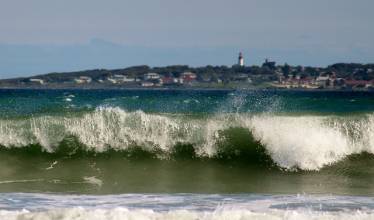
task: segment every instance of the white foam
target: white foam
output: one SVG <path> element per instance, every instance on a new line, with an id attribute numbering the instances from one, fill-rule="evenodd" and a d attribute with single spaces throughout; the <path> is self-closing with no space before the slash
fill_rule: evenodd
<path id="1" fill-rule="evenodd" d="M 23 180 L 4 180 L 0 181 L 0 184 L 5 184 L 20 183 L 25 183 L 38 182 L 42 182 L 45 180 L 43 179 L 25 179 Z"/>
<path id="2" fill-rule="evenodd" d="M 39 143 L 47 152 L 53 152 L 64 138 L 74 136 L 89 149 L 100 153 L 110 148 L 117 150 L 125 150 L 134 146 L 140 146 L 145 150 L 152 151 L 157 148 L 169 153 L 177 143 L 188 143 L 193 145 L 198 155 L 212 157 L 217 153 L 217 141 L 221 138 L 220 131 L 233 127 L 241 127 L 249 129 L 253 134 L 255 139 L 262 143 L 274 161 L 280 166 L 287 169 L 299 168 L 306 170 L 318 170 L 325 166 L 341 160 L 347 156 L 356 153 L 365 152 L 374 153 L 374 115 L 371 114 L 354 118 L 331 116 L 281 116 L 262 114 L 258 115 L 240 114 L 221 114 L 202 119 L 193 119 L 177 115 L 148 114 L 141 111 L 128 112 L 119 108 L 103 107 L 78 117 L 44 116 L 21 120 L 0 120 L 0 145 L 7 147 L 20 147 Z"/>
<path id="3" fill-rule="evenodd" d="M 82 179 L 86 180 L 84 181 L 90 184 L 97 185 L 95 186 L 101 187 L 103 185 L 103 181 L 94 176 L 90 176 L 92 177 L 85 177 Z"/>
<path id="4" fill-rule="evenodd" d="M 53 169 L 56 164 L 57 166 L 58 161 L 55 161 L 48 167 L 44 169 L 48 170 Z"/>
<path id="5" fill-rule="evenodd" d="M 289 169 L 296 167 L 305 170 L 318 170 L 325 166 L 336 162 L 352 154 L 364 152 L 374 153 L 373 149 L 374 145 L 374 119 L 373 115 L 369 115 L 360 119 L 354 118 L 325 117 L 319 116 L 302 116 L 298 117 L 292 116 L 255 116 L 245 123 L 252 130 L 254 137 L 264 145 L 274 161 L 280 166 Z"/>
<path id="6" fill-rule="evenodd" d="M 338 128 L 324 123 L 324 118 L 320 117 L 254 117 L 248 126 L 252 129 L 254 137 L 264 145 L 274 161 L 282 167 L 290 169 L 296 167 L 307 170 L 314 170 L 322 168 L 324 166 L 340 160 L 351 153 L 355 150 L 349 138 L 342 133 Z"/>
<path id="7" fill-rule="evenodd" d="M 127 112 L 118 108 L 100 108 L 91 113 L 88 113 L 79 118 L 57 117 L 46 116 L 17 121 L 11 120 L 4 120 L 0 121 L 0 144 L 6 147 L 20 147 L 38 143 L 43 146 L 46 151 L 52 152 L 65 137 L 73 135 L 83 144 L 89 149 L 99 152 L 105 151 L 109 146 L 116 150 L 124 150 L 134 146 L 140 146 L 147 150 L 151 150 L 156 147 L 161 149 L 167 151 L 178 143 L 191 143 L 201 147 L 212 143 L 208 143 L 218 130 L 213 126 L 223 127 L 218 125 L 225 122 L 213 121 L 208 122 L 196 120 L 184 120 L 179 118 L 160 115 L 147 114 L 141 111 L 131 112 Z"/>
<path id="8" fill-rule="evenodd" d="M 77 207 L 78 208 L 60 209 L 56 209 L 45 211 L 31 212 L 27 210 L 17 211 L 0 211 L 0 218 L 3 220 L 53 220 L 58 219 L 81 220 L 116 220 L 123 219 L 162 220 L 229 220 L 254 220 L 307 220 L 311 219 L 316 220 L 370 220 L 374 218 L 374 214 L 357 211 L 352 213 L 343 213 L 339 212 L 335 213 L 324 212 L 283 211 L 261 212 L 254 212 L 247 210 L 234 209 L 232 210 L 219 209 L 212 212 L 200 212 L 184 210 L 180 210 L 164 212 L 156 212 L 150 209 L 130 210 L 126 208 L 102 209 L 88 209 Z"/>
<path id="9" fill-rule="evenodd" d="M 0 195 L 0 219 L 14 219 L 21 220 L 26 219 L 30 220 L 37 219 L 78 219 L 82 220 L 89 219 L 157 219 L 223 219 L 288 219 L 292 220 L 301 219 L 325 220 L 330 219 L 374 219 L 373 199 L 368 197 L 330 196 L 290 195 L 260 195 L 256 194 L 248 195 L 220 195 L 198 194 L 126 194 L 97 196 L 99 195 L 66 195 L 9 193 Z"/>

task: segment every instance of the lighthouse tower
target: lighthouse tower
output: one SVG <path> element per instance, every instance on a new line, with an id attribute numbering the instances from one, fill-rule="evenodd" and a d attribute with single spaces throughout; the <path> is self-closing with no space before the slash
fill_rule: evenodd
<path id="1" fill-rule="evenodd" d="M 242 52 L 239 53 L 238 61 L 238 65 L 240 66 L 244 66 L 244 60 Z"/>

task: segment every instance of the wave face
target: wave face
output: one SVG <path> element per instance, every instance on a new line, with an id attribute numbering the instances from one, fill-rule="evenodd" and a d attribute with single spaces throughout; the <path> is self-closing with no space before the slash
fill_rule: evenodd
<path id="1" fill-rule="evenodd" d="M 241 193 L 293 194 L 303 192 L 308 193 L 348 195 L 373 195 L 374 163 L 374 101 L 372 92 L 317 92 L 263 91 L 157 91 L 118 90 L 114 91 L 96 90 L 0 90 L 0 192 L 46 192 L 88 194 L 155 193 Z M 79 210 L 69 206 L 58 210 L 29 210 L 11 214 L 6 218 L 34 218 L 65 214 L 87 216 L 97 211 L 97 217 L 101 211 L 84 208 Z M 122 211 L 112 207 L 105 211 L 105 217 L 137 215 L 137 210 L 130 209 Z M 228 210 L 215 217 L 214 210 L 207 210 L 206 218 L 222 218 L 226 215 L 236 215 Z M 167 218 L 166 214 L 150 208 L 155 213 L 143 218 Z M 200 210 L 186 209 L 189 215 L 202 219 Z M 285 210 L 280 210 L 279 219 L 288 218 Z M 252 215 L 253 210 L 245 210 L 247 217 Z M 276 218 L 270 212 L 268 218 Z M 245 215 L 239 211 L 238 216 Z"/>
<path id="2" fill-rule="evenodd" d="M 266 154 L 278 166 L 285 169 L 317 170 L 340 161 L 348 156 L 365 152 L 374 154 L 374 114 L 364 114 L 349 116 L 314 116 L 280 115 L 264 113 L 259 114 L 239 113 L 225 113 L 201 117 L 195 117 L 182 114 L 153 114 L 140 111 L 129 112 L 117 107 L 100 107 L 92 112 L 81 113 L 74 116 L 42 116 L 20 119 L 0 119 L 0 144 L 7 149 L 27 147 L 33 145 L 40 145 L 42 150 L 51 153 L 58 152 L 63 145 L 80 146 L 87 152 L 104 153 L 108 151 L 125 151 L 136 149 L 156 154 L 159 159 L 167 159 L 177 150 L 186 146 L 196 158 L 210 158 L 238 156 L 242 154 Z"/>

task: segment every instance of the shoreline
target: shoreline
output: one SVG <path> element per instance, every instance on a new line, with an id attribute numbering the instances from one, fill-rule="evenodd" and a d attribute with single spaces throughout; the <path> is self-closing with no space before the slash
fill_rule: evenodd
<path id="1" fill-rule="evenodd" d="M 90 90 L 95 91 L 99 90 L 114 91 L 127 91 L 125 90 L 132 91 L 225 91 L 229 92 L 230 91 L 256 91 L 279 92 L 312 92 L 310 93 L 317 92 L 315 93 L 324 92 L 338 92 L 343 93 L 347 92 L 350 93 L 354 92 L 367 93 L 374 93 L 374 90 L 370 90 L 346 89 L 306 89 L 300 88 L 290 89 L 268 88 L 215 88 L 193 87 L 181 87 L 177 88 L 167 87 L 154 87 L 150 88 L 134 87 L 123 88 L 115 87 L 110 88 L 108 87 L 104 87 L 100 88 L 100 87 L 95 88 L 89 87 L 67 87 L 63 88 L 61 87 L 55 88 L 47 87 L 41 88 L 43 87 L 0 87 L 0 90 L 54 90 L 58 91 L 65 90 L 83 90 L 81 91 Z"/>

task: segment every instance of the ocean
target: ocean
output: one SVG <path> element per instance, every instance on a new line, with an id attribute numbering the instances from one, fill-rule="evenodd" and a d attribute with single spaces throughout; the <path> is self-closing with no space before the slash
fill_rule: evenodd
<path id="1" fill-rule="evenodd" d="M 315 219 L 374 219 L 374 92 L 329 91 L 213 90 L 4 90 L 0 91 L 0 220 L 27 219 L 218 219 Z"/>

